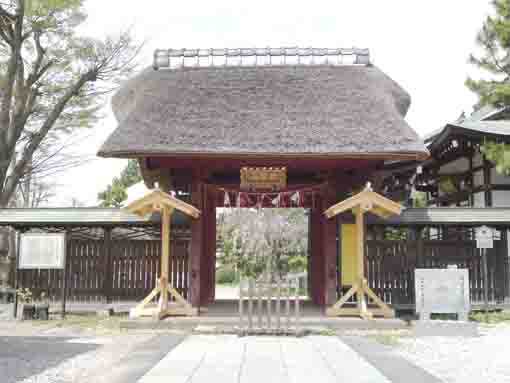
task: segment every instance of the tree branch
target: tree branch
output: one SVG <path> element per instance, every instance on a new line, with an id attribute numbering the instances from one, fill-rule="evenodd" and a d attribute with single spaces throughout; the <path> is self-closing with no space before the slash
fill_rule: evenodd
<path id="1" fill-rule="evenodd" d="M 71 98 L 75 96 L 86 83 L 95 80 L 95 72 L 91 71 L 88 71 L 81 76 L 72 87 L 69 88 L 53 108 L 49 115 L 38 132 L 32 136 L 32 138 L 26 145 L 21 157 L 16 163 L 11 173 L 7 178 L 3 192 L 0 201 L 0 206 L 5 205 L 13 195 L 26 167 L 41 143 L 55 123 L 67 104 Z"/>

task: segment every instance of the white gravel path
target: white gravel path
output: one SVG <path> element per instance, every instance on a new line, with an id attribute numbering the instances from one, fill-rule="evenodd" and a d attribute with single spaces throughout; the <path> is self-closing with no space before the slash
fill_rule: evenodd
<path id="1" fill-rule="evenodd" d="M 137 335 L 121 335 L 117 336 L 96 338 L 90 337 L 73 339 L 71 342 L 81 342 L 101 344 L 99 348 L 95 350 L 81 354 L 65 361 L 54 367 L 46 370 L 39 374 L 25 379 L 18 383 L 100 383 L 108 381 L 108 374 L 105 373 L 132 351 L 137 345 L 148 340 L 153 335 L 145 334 L 139 334 Z"/>
<path id="2" fill-rule="evenodd" d="M 501 324 L 494 327 L 482 329 L 480 337 L 467 338 L 463 337 L 435 337 L 403 338 L 398 350 L 399 354 L 448 383 L 466 382 L 485 383 L 510 383 L 510 324 Z"/>

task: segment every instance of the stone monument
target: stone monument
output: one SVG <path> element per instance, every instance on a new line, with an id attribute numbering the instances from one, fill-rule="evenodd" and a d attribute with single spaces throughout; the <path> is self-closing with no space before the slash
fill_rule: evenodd
<path id="1" fill-rule="evenodd" d="M 431 314 L 457 314 L 458 320 L 467 321 L 470 309 L 469 290 L 469 280 L 468 269 L 447 268 L 449 269 L 415 269 L 415 276 L 416 313 L 420 315 L 420 320 L 429 320 Z"/>

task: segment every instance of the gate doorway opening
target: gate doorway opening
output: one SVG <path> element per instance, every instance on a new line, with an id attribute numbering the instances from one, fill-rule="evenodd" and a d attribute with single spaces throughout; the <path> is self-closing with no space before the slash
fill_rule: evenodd
<path id="1" fill-rule="evenodd" d="M 310 210 L 305 208 L 216 208 L 216 251 L 215 274 L 215 295 L 214 306 L 236 311 L 240 295 L 240 289 L 242 282 L 246 284 L 248 279 L 271 281 L 275 282 L 292 280 L 297 281 L 300 299 L 305 301 L 309 299 L 309 275 L 310 256 L 309 241 L 309 224 Z"/>

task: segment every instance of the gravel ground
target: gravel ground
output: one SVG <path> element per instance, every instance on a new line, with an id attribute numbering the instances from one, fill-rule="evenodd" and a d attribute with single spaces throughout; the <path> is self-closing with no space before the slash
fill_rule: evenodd
<path id="1" fill-rule="evenodd" d="M 510 383 L 510 364 L 509 360 L 510 350 L 510 324 L 506 323 L 491 327 L 482 327 L 480 337 L 458 337 L 436 336 L 413 338 L 402 337 L 396 352 L 446 382 L 451 383 L 455 382 L 500 383 Z"/>
<path id="2" fill-rule="evenodd" d="M 65 322 L 56 318 L 47 322 L 17 321 L 2 315 L 7 307 L 0 307 L 0 383 L 7 383 L 116 383 L 135 382 L 162 357 L 183 339 L 184 335 L 175 333 L 139 332 L 125 332 L 118 328 L 118 318 L 105 319 L 83 316 L 69 316 Z"/>
<path id="3" fill-rule="evenodd" d="M 109 372 L 112 370 L 112 366 L 119 365 L 123 359 L 136 349 L 136 346 L 146 342 L 155 335 L 143 334 L 135 335 L 119 335 L 110 337 L 92 338 L 77 338 L 70 341 L 81 344 L 88 343 L 95 346 L 92 350 L 70 358 L 57 365 L 37 374 L 20 381 L 20 383 L 67 383 L 112 382 Z"/>

